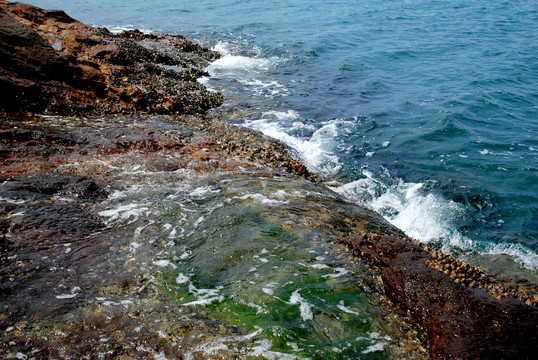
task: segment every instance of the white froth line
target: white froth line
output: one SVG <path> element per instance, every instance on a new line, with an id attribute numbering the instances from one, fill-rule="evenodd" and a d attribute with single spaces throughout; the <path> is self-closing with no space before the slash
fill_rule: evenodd
<path id="1" fill-rule="evenodd" d="M 12 204 L 22 204 L 26 202 L 26 201 L 21 199 L 17 200 L 16 200 L 5 198 L 0 197 L 0 201 L 5 201 Z"/>
<path id="2" fill-rule="evenodd" d="M 517 263 L 521 266 L 530 270 L 534 271 L 538 270 L 538 255 L 533 252 L 522 245 L 516 244 L 496 244 L 490 246 L 489 250 L 486 251 L 486 254 L 495 255 L 507 255 L 511 257 Z"/>
<path id="3" fill-rule="evenodd" d="M 337 272 L 334 274 L 327 274 L 322 276 L 322 277 L 327 278 L 335 278 L 340 277 L 350 272 L 347 269 L 343 268 L 336 268 L 333 270 Z"/>
<path id="4" fill-rule="evenodd" d="M 299 307 L 301 315 L 304 321 L 311 320 L 313 319 L 312 306 L 312 305 L 307 302 L 302 297 L 299 292 L 299 291 L 303 289 L 297 289 L 297 290 L 293 292 L 290 298 L 289 303 L 289 304 L 294 305 L 300 304 L 299 305 Z"/>
<path id="5" fill-rule="evenodd" d="M 386 342 L 379 342 L 369 346 L 369 347 L 361 352 L 363 354 L 368 354 L 368 353 L 384 351 L 385 346 L 389 344 Z"/>
<path id="6" fill-rule="evenodd" d="M 337 306 L 337 308 L 341 310 L 346 313 L 357 315 L 360 315 L 360 313 L 355 311 L 348 308 L 344 305 L 344 301 L 342 300 Z"/>
<path id="7" fill-rule="evenodd" d="M 56 295 L 56 298 L 59 299 L 70 299 L 76 297 L 80 293 L 82 289 L 80 287 L 76 286 L 71 289 L 71 293 L 69 294 L 64 294 Z"/>
<path id="8" fill-rule="evenodd" d="M 220 295 L 222 296 L 217 296 L 213 297 L 205 298 L 198 300 L 193 301 L 188 303 L 181 304 L 181 306 L 185 306 L 204 305 L 211 304 L 211 303 L 216 301 L 220 302 L 224 301 L 224 296 Z"/>
<path id="9" fill-rule="evenodd" d="M 266 288 L 262 288 L 262 290 L 265 294 L 269 295 L 273 295 L 274 291 L 272 289 Z"/>
<path id="10" fill-rule="evenodd" d="M 154 259 L 153 264 L 160 267 L 172 266 L 174 269 L 178 267 L 170 261 L 168 260 L 155 260 Z"/>
<path id="11" fill-rule="evenodd" d="M 59 299 L 70 299 L 75 297 L 79 294 L 59 294 L 61 295 L 56 295 L 56 298 Z"/>
<path id="12" fill-rule="evenodd" d="M 180 273 L 176 278 L 176 282 L 177 284 L 181 284 L 189 282 L 189 277 L 186 276 L 182 273 Z"/>
<path id="13" fill-rule="evenodd" d="M 114 209 L 105 210 L 98 213 L 101 216 L 110 218 L 108 219 L 108 223 L 118 219 L 125 220 L 131 218 L 129 217 L 134 217 L 134 220 L 130 221 L 132 222 L 136 221 L 141 214 L 150 210 L 146 207 L 139 207 L 142 205 L 135 203 L 130 204 L 122 205 Z"/>
<path id="14" fill-rule="evenodd" d="M 262 356 L 267 359 L 272 360 L 291 360 L 302 359 L 296 355 L 281 353 L 282 352 L 270 351 L 273 345 L 271 341 L 267 339 L 264 339 L 257 342 L 257 346 L 252 347 L 247 356 L 252 356 L 257 357 Z"/>
<path id="15" fill-rule="evenodd" d="M 228 350 L 229 348 L 227 344 L 230 343 L 235 344 L 243 342 L 248 341 L 258 336 L 262 329 L 258 329 L 252 333 L 240 336 L 235 335 L 224 337 L 218 338 L 211 341 L 206 342 L 199 345 L 193 350 L 196 352 L 202 352 L 207 355 L 218 355 L 219 350 Z"/>

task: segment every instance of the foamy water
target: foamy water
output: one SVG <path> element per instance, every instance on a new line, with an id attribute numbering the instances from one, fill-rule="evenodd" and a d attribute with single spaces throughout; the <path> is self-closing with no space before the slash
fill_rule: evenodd
<path id="1" fill-rule="evenodd" d="M 381 354 L 397 345 L 391 340 L 373 349 L 371 335 L 385 330 L 372 323 L 382 322 L 365 294 L 356 285 L 358 275 L 345 259 L 337 257 L 326 242 L 309 236 L 299 237 L 264 219 L 278 211 L 287 214 L 286 207 L 308 196 L 329 196 L 311 192 L 307 188 L 292 188 L 286 179 L 262 179 L 239 176 L 230 178 L 230 174 L 202 175 L 186 170 L 173 172 L 140 172 L 133 176 L 132 171 L 121 172 L 118 177 L 131 186 L 116 192 L 106 200 L 99 213 L 111 227 L 131 226 L 134 237 L 125 251 L 129 253 L 129 266 L 147 275 L 149 285 L 164 287 L 179 306 L 202 308 L 213 316 L 240 325 L 247 331 L 246 335 L 217 337 L 194 350 L 211 356 L 235 347 L 241 341 L 252 340 L 244 354 L 250 356 L 261 356 L 268 359 L 305 358 L 305 354 L 324 356 L 336 353 L 353 354 Z M 97 300 L 105 306 L 129 306 L 133 300 L 129 298 L 114 301 L 105 298 Z M 75 289 L 57 295 L 62 299 L 75 298 L 79 292 Z M 338 329 L 333 329 L 333 321 L 339 321 Z M 316 333 L 320 328 L 324 334 L 321 338 Z M 391 339 L 387 332 L 384 337 Z"/>
<path id="2" fill-rule="evenodd" d="M 334 190 L 354 202 L 378 212 L 408 235 L 424 243 L 437 244 L 444 252 L 471 251 L 485 254 L 508 255 L 520 266 L 534 271 L 538 270 L 538 254 L 522 244 L 495 243 L 471 238 L 458 231 L 458 224 L 468 218 L 470 209 L 464 205 L 444 197 L 420 182 L 408 182 L 394 176 L 386 168 L 373 174 L 364 163 L 354 165 L 355 176 L 360 179 L 339 185 Z M 371 119 L 354 117 L 317 122 L 312 122 L 295 109 L 270 110 L 257 106 L 244 116 L 241 125 L 254 129 L 279 140 L 296 150 L 301 159 L 309 169 L 330 179 L 346 177 L 346 171 L 343 156 L 355 153 L 362 154 L 363 161 L 392 146 L 391 140 L 377 140 L 373 143 L 367 133 L 377 126 Z M 267 79 L 267 72 L 271 72 L 287 59 L 247 57 L 231 55 L 230 44 L 220 43 L 213 49 L 221 51 L 224 57 L 211 65 L 210 69 L 215 78 L 213 84 L 223 80 L 238 78 L 242 89 L 246 92 L 262 97 L 268 96 L 268 89 L 277 84 L 275 94 L 287 94 L 290 90 L 274 81 Z M 362 137 L 364 144 L 358 148 L 352 143 Z M 226 84 L 221 83 L 218 91 L 227 92 Z M 478 152 L 482 155 L 495 155 L 486 149 Z M 465 160 L 469 156 L 462 152 L 459 157 Z M 446 157 L 441 155 L 441 162 L 445 162 Z"/>
<path id="3" fill-rule="evenodd" d="M 443 251 L 451 252 L 455 250 L 474 251 L 497 255 L 501 254 L 511 256 L 520 266 L 534 271 L 538 269 L 538 255 L 528 248 L 520 244 L 501 244 L 477 242 L 460 233 L 457 228 L 457 222 L 466 216 L 466 210 L 464 206 L 424 188 L 424 183 L 408 183 L 401 179 L 394 178 L 385 169 L 382 178 L 378 178 L 363 165 L 360 179 L 339 186 L 333 189 L 350 200 L 380 213 L 390 222 L 402 230 L 408 235 L 424 243 L 438 244 Z M 329 178 L 338 176 L 344 166 L 338 154 L 346 151 L 345 143 L 341 140 L 354 135 L 353 130 L 370 129 L 370 122 L 354 118 L 330 120 L 315 126 L 295 110 L 289 109 L 285 111 L 270 110 L 261 113 L 261 118 L 245 118 L 241 125 L 257 130 L 286 144 L 297 151 L 301 159 L 310 170 Z M 214 49 L 222 52 L 226 56 L 212 65 L 214 73 L 218 77 L 217 70 L 232 77 L 237 75 L 251 77 L 249 81 L 239 81 L 252 92 L 261 95 L 268 84 L 254 79 L 261 69 L 269 70 L 268 66 L 277 66 L 278 60 L 251 59 L 240 56 L 232 56 L 225 44 L 220 43 Z M 380 149 L 388 148 L 392 144 L 387 139 L 379 144 Z M 364 151 L 364 158 L 373 156 L 376 151 Z M 494 155 L 489 150 L 481 150 L 480 155 Z M 461 158 L 468 157 L 460 153 Z M 225 87 L 221 91 L 227 93 Z M 386 184 L 389 177 L 390 183 Z"/>

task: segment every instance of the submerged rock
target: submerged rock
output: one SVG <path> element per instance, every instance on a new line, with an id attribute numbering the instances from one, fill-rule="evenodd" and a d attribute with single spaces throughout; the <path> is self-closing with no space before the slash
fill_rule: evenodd
<path id="1" fill-rule="evenodd" d="M 359 353 L 378 340 L 375 333 L 391 331 L 396 335 L 382 335 L 380 351 L 422 359 L 423 348 L 415 333 L 376 304 L 360 311 L 350 304 L 370 301 L 375 304 L 383 297 L 377 276 L 329 243 L 359 227 L 402 235 L 377 215 L 342 201 L 329 189 L 270 165 L 260 164 L 252 150 L 272 142 L 252 132 L 192 118 L 119 117 L 100 119 L 19 116 L 5 118 L 0 124 L 0 153 L 7 155 L 0 169 L 0 228 L 1 232 L 0 305 L 3 309 L 0 331 L 1 355 L 32 354 L 38 357 L 78 358 L 82 354 L 106 354 L 105 358 L 153 358 L 159 354 L 172 358 L 247 358 L 261 349 L 276 350 L 266 336 L 284 336 L 270 326 L 266 334 L 249 324 L 236 325 L 253 317 L 251 311 L 226 318 L 226 311 L 256 302 L 252 269 L 237 272 L 247 260 L 266 267 L 271 284 L 260 283 L 267 298 L 252 307 L 281 327 L 281 323 L 271 319 L 281 316 L 291 329 L 306 332 L 296 321 L 308 321 L 306 328 L 318 329 L 320 339 L 295 339 L 318 344 L 325 353 L 332 351 L 331 342 L 348 347 L 342 351 Z M 334 292 L 336 314 L 306 304 L 309 289 L 300 290 L 292 282 L 310 277 L 327 284 L 321 294 Z M 232 276 L 235 280 L 221 282 L 235 287 L 231 295 L 220 295 L 218 278 Z M 353 324 L 351 317 L 360 325 L 354 330 L 365 337 L 358 340 L 343 329 Z M 315 252 L 342 264 L 334 269 L 320 261 Z M 259 309 L 269 303 L 277 309 L 287 309 L 286 315 Z M 197 278 L 186 270 L 200 262 Z M 309 266 L 298 264 L 296 254 L 301 254 Z M 286 305 L 278 296 L 296 296 Z M 343 290 L 362 296 L 349 299 Z M 272 246 L 257 244 L 264 237 Z M 224 142 L 238 146 L 223 149 Z M 287 265 L 276 270 L 273 263 Z M 342 316 L 342 325 L 334 316 Z"/>

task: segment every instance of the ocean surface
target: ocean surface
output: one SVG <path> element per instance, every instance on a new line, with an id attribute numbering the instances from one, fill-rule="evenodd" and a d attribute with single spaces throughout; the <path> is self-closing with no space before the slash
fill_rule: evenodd
<path id="1" fill-rule="evenodd" d="M 28 2 L 41 7 L 61 9 L 84 23 L 116 31 L 138 28 L 147 32 L 179 33 L 222 52 L 223 56 L 208 68 L 211 77 L 199 79 L 208 87 L 222 92 L 228 100 L 216 113 L 229 118 L 237 125 L 257 129 L 290 145 L 309 168 L 325 177 L 332 188 L 352 201 L 377 211 L 411 236 L 487 268 L 514 274 L 536 275 L 538 263 L 538 0 L 444 1 L 435 0 L 323 1 L 275 0 L 179 1 L 32 0 Z"/>

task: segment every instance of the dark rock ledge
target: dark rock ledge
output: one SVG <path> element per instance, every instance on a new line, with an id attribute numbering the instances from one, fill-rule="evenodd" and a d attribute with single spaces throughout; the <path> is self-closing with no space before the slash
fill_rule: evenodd
<path id="1" fill-rule="evenodd" d="M 276 177 L 297 181 L 300 176 L 317 183 L 320 179 L 292 157 L 286 147 L 255 132 L 231 126 L 205 116 L 206 111 L 222 104 L 223 96 L 207 91 L 196 79 L 206 74 L 202 68 L 220 55 L 191 42 L 180 36 L 144 34 L 136 30 L 115 35 L 104 29 L 94 29 L 71 18 L 62 11 L 44 10 L 29 5 L 0 1 L 0 197 L 0 223 L 0 355 L 19 348 L 21 352 L 41 349 L 36 358 L 75 358 L 92 351 L 107 352 L 113 358 L 154 358 L 144 347 L 132 348 L 125 339 L 146 344 L 173 357 L 183 356 L 158 334 L 166 332 L 175 342 L 192 337 L 185 329 L 199 329 L 199 337 L 237 333 L 238 329 L 197 314 L 179 314 L 165 305 L 153 311 L 149 308 L 126 314 L 106 314 L 102 308 L 81 307 L 84 298 L 131 292 L 133 287 L 145 288 L 145 280 L 132 273 L 118 271 L 116 244 L 130 237 L 133 229 L 114 229 L 106 226 L 93 207 L 122 185 L 111 181 L 103 162 L 121 164 L 130 160 L 150 171 L 171 171 L 186 168 L 205 173 L 225 171 L 231 174 L 244 173 L 262 179 Z M 274 219 L 294 216 L 309 219 L 311 228 L 323 233 L 326 240 L 338 242 L 375 267 L 381 275 L 386 295 L 393 309 L 421 328 L 427 340 L 430 359 L 534 359 L 537 353 L 538 299 L 533 285 L 499 283 L 482 272 L 447 255 L 409 239 L 378 216 L 351 204 L 326 198 L 321 201 L 302 204 L 299 214 L 280 214 Z M 58 282 L 81 290 L 63 305 L 53 301 Z M 142 323 L 155 323 L 164 317 L 172 320 L 139 334 L 135 329 Z M 55 335 L 49 322 L 73 322 L 77 318 L 75 326 L 60 326 L 64 331 Z M 82 275 L 99 268 L 111 275 L 105 280 Z M 80 116 L 66 119 L 35 116 L 30 113 Z M 200 345 L 194 340 L 182 340 L 184 349 L 193 349 Z M 104 335 L 114 338 L 109 343 L 98 342 L 93 337 Z M 216 358 L 241 357 L 231 352 Z M 67 244 L 73 249 L 68 253 L 64 251 Z M 65 270 L 75 267 L 76 273 Z M 326 187 L 320 193 L 331 192 Z"/>

